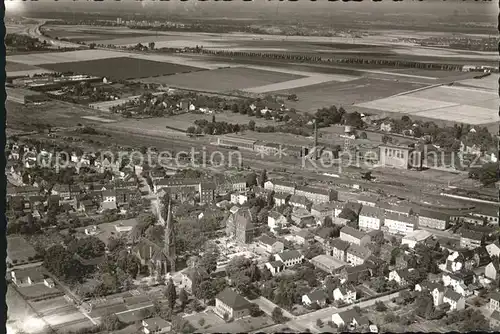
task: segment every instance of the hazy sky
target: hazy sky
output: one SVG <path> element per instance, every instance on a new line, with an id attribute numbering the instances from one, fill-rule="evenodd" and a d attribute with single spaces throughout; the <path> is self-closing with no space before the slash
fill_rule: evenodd
<path id="1" fill-rule="evenodd" d="M 70 0 L 41 0 L 35 1 L 5 0 L 7 14 L 17 12 L 57 12 L 61 11 L 70 12 L 133 13 L 155 14 L 157 15 L 173 13 L 202 13 L 206 15 L 217 17 L 231 15 L 242 17 L 253 17 L 257 14 L 274 14 L 278 8 L 279 13 L 294 13 L 302 15 L 315 14 L 331 15 L 351 12 L 368 16 L 371 12 L 388 16 L 398 14 L 405 14 L 445 17 L 451 15 L 478 15 L 476 21 L 497 22 L 498 8 L 497 1 L 485 2 L 454 0 L 435 0 L 413 1 L 407 0 L 396 3 L 392 1 L 384 0 L 380 2 L 364 1 L 355 3 L 350 2 L 319 0 L 315 2 L 304 0 L 293 2 L 273 0 L 255 0 L 248 2 L 241 0 L 234 0 L 230 2 L 210 0 L 205 1 L 193 0 L 184 1 L 178 0 L 163 1 L 147 0 L 142 1 L 130 0 L 113 1 L 109 0 L 100 1 Z"/>

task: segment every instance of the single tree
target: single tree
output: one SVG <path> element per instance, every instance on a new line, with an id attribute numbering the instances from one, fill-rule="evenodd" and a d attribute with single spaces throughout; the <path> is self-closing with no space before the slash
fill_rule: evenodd
<path id="1" fill-rule="evenodd" d="M 176 292 L 175 286 L 173 281 L 171 277 L 168 281 L 167 286 L 165 291 L 165 295 L 167 299 L 169 308 L 173 310 L 174 310 L 175 305 L 177 297 Z"/>

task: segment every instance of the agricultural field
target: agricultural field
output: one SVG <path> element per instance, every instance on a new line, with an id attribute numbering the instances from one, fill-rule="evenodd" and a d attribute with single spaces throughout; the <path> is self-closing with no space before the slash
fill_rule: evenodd
<path id="1" fill-rule="evenodd" d="M 20 63 L 15 62 L 11 61 L 7 61 L 6 64 L 5 68 L 6 72 L 13 72 L 20 71 L 35 70 L 39 68 L 31 65 Z"/>
<path id="2" fill-rule="evenodd" d="M 29 65 L 54 64 L 83 61 L 95 60 L 111 58 L 123 57 L 124 53 L 116 51 L 100 50 L 78 50 L 76 51 L 60 52 L 42 53 L 22 54 L 24 55 L 7 56 L 7 62 L 10 61 Z"/>
<path id="3" fill-rule="evenodd" d="M 142 79 L 141 82 L 163 84 L 186 89 L 190 89 L 204 91 L 222 92 L 227 91 L 267 85 L 287 81 L 303 78 L 302 76 L 291 74 L 272 71 L 240 67 L 232 67 L 200 72 L 194 72 L 169 76 L 164 76 Z"/>
<path id="4" fill-rule="evenodd" d="M 457 84 L 470 87 L 474 87 L 486 90 L 496 91 L 498 87 L 498 83 L 500 78 L 499 74 L 492 74 L 488 76 L 480 79 L 468 79 L 460 81 L 457 82 Z"/>
<path id="5" fill-rule="evenodd" d="M 463 87 L 438 86 L 403 95 L 394 96 L 356 104 L 355 107 L 367 108 L 384 112 L 408 114 L 413 116 L 474 124 L 483 124 L 492 123 L 498 121 L 496 114 L 497 102 L 498 97 L 496 92 Z"/>
<path id="6" fill-rule="evenodd" d="M 42 64 L 41 67 L 60 72 L 71 72 L 79 74 L 85 74 L 110 78 L 116 80 L 124 80 L 166 75 L 195 71 L 200 70 L 198 68 L 164 62 L 160 62 L 128 57 L 119 57 L 117 58 L 112 58 L 54 64 Z"/>
<path id="7" fill-rule="evenodd" d="M 289 102 L 290 106 L 298 110 L 309 112 L 315 112 L 318 108 L 327 107 L 332 105 L 341 106 L 349 106 L 358 103 L 386 97 L 399 93 L 425 87 L 425 85 L 417 83 L 403 82 L 365 78 L 358 79 L 346 82 L 329 82 L 287 90 L 274 91 L 273 93 L 292 94 L 296 94 L 300 100 L 296 102 Z M 352 107 L 348 111 L 355 111 Z"/>
<path id="8" fill-rule="evenodd" d="M 73 42 L 88 42 L 90 41 L 98 43 L 103 43 L 100 41 L 118 38 L 123 38 L 136 37 L 151 36 L 151 33 L 131 30 L 132 29 L 113 27 L 107 27 L 104 33 L 101 27 L 85 26 L 51 25 L 45 25 L 43 28 L 43 33 L 50 37 L 62 39 L 63 38 Z"/>

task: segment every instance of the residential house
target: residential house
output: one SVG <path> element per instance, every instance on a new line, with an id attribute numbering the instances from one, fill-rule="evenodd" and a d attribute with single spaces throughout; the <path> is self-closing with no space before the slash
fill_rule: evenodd
<path id="1" fill-rule="evenodd" d="M 500 312 L 500 293 L 496 292 L 493 292 L 490 296 L 489 309 L 492 311 L 496 311 Z"/>
<path id="2" fill-rule="evenodd" d="M 321 203 L 317 204 L 313 204 L 311 208 L 311 213 L 317 220 L 318 221 L 323 222 L 326 217 L 328 217 L 332 218 L 332 220 L 339 215 L 342 209 L 340 203 L 335 201 L 330 202 Z"/>
<path id="3" fill-rule="evenodd" d="M 382 230 L 389 233 L 394 234 L 407 235 L 415 230 L 417 225 L 417 219 L 412 216 L 407 216 L 403 214 L 391 213 L 386 213 L 384 223 Z"/>
<path id="4" fill-rule="evenodd" d="M 116 196 L 116 192 L 113 190 L 106 190 L 102 192 L 102 201 L 105 202 L 115 202 L 115 204 L 117 200 Z"/>
<path id="5" fill-rule="evenodd" d="M 301 208 L 306 210 L 310 210 L 312 204 L 305 196 L 297 195 L 292 195 L 289 200 L 288 203 L 295 208 Z"/>
<path id="6" fill-rule="evenodd" d="M 496 241 L 490 244 L 486 245 L 486 249 L 489 255 L 491 256 L 495 256 L 500 257 L 500 244 L 498 240 L 496 240 Z"/>
<path id="7" fill-rule="evenodd" d="M 465 296 L 471 295 L 472 293 L 468 287 L 471 284 L 475 281 L 474 273 L 469 271 L 469 272 L 445 273 L 443 274 L 442 278 L 444 286 L 451 287 L 454 291 L 459 293 Z"/>
<path id="8" fill-rule="evenodd" d="M 277 229 L 283 228 L 283 227 L 287 225 L 287 220 L 285 216 L 276 211 L 271 211 L 268 215 L 268 225 L 271 231 L 271 232 L 275 233 Z"/>
<path id="9" fill-rule="evenodd" d="M 234 177 L 230 177 L 228 181 L 229 182 L 231 186 L 231 190 L 240 192 L 245 191 L 246 191 L 247 187 L 246 178 L 242 176 L 238 176 Z"/>
<path id="10" fill-rule="evenodd" d="M 305 293 L 302 297 L 302 304 L 308 306 L 315 303 L 321 307 L 322 307 L 326 306 L 327 302 L 327 295 L 325 291 L 321 289 L 316 289 L 306 294 Z"/>
<path id="11" fill-rule="evenodd" d="M 231 203 L 236 204 L 242 205 L 248 201 L 251 197 L 249 193 L 245 192 L 241 193 L 235 193 L 231 194 Z"/>
<path id="12" fill-rule="evenodd" d="M 387 213 L 390 213 L 402 215 L 409 216 L 413 214 L 413 210 L 411 207 L 404 205 L 399 204 L 395 205 L 383 202 L 378 204 L 378 207 L 382 209 Z"/>
<path id="13" fill-rule="evenodd" d="M 467 229 L 463 229 L 465 230 L 462 230 L 460 241 L 460 245 L 462 248 L 473 249 L 477 248 L 483 245 L 485 238 L 484 234 L 481 232 L 471 230 Z"/>
<path id="14" fill-rule="evenodd" d="M 500 265 L 498 261 L 492 261 L 486 266 L 485 271 L 485 276 L 488 278 L 492 280 L 496 280 L 499 276 Z"/>
<path id="15" fill-rule="evenodd" d="M 276 261 L 280 261 L 283 262 L 286 268 L 294 266 L 294 265 L 302 263 L 304 259 L 304 256 L 297 250 L 288 250 L 274 255 Z"/>
<path id="16" fill-rule="evenodd" d="M 368 243 L 369 243 L 371 239 L 370 235 L 355 229 L 349 226 L 344 226 L 340 231 L 340 239 L 349 243 L 356 244 L 354 245 L 364 246 Z"/>
<path id="17" fill-rule="evenodd" d="M 335 238 L 330 241 L 327 245 L 326 250 L 327 255 L 329 255 L 340 261 L 341 261 L 345 262 L 347 257 L 347 250 L 349 247 L 350 243 L 339 238 Z"/>
<path id="18" fill-rule="evenodd" d="M 298 226 L 310 226 L 315 225 L 314 218 L 306 209 L 300 208 L 294 208 L 291 214 L 291 220 Z"/>
<path id="19" fill-rule="evenodd" d="M 285 264 L 281 261 L 272 261 L 266 263 L 265 266 L 271 272 L 272 276 L 274 276 L 281 272 L 285 269 Z"/>
<path id="20" fill-rule="evenodd" d="M 171 324 L 167 321 L 159 317 L 155 317 L 151 318 L 142 320 L 142 326 L 144 334 L 161 334 L 166 333 L 171 331 Z"/>
<path id="21" fill-rule="evenodd" d="M 379 203 L 380 198 L 379 196 L 366 194 L 361 194 L 356 201 L 365 207 L 373 207 L 377 206 L 378 201 Z"/>
<path id="22" fill-rule="evenodd" d="M 301 229 L 295 232 L 294 231 L 294 236 L 295 242 L 302 245 L 313 240 L 314 240 L 314 236 L 312 233 L 305 229 Z"/>
<path id="23" fill-rule="evenodd" d="M 347 283 L 351 283 L 356 285 L 358 284 L 365 279 L 369 277 L 370 277 L 370 271 L 367 265 L 363 264 L 355 266 L 346 266 L 342 268 L 340 274 L 341 282 L 342 284 Z"/>
<path id="24" fill-rule="evenodd" d="M 302 196 L 306 198 L 311 202 L 315 204 L 330 202 L 338 199 L 338 192 L 333 189 L 327 189 L 317 188 L 306 186 L 298 186 L 295 191 L 295 195 Z"/>
<path id="25" fill-rule="evenodd" d="M 273 197 L 276 208 L 277 207 L 288 204 L 289 198 L 290 200 L 291 195 L 287 193 L 275 193 Z"/>
<path id="26" fill-rule="evenodd" d="M 409 248 L 413 249 L 416 245 L 417 244 L 422 244 L 428 239 L 432 237 L 431 233 L 425 230 L 413 230 L 415 231 L 409 233 L 403 237 L 401 244 L 403 245 L 405 244 L 409 246 Z"/>
<path id="27" fill-rule="evenodd" d="M 346 326 L 350 328 L 354 328 L 364 326 L 369 326 L 369 320 L 365 317 L 361 315 L 354 309 L 348 309 L 350 310 L 343 311 L 332 315 L 332 322 L 338 327 L 342 326 Z"/>
<path id="28" fill-rule="evenodd" d="M 356 299 L 357 293 L 356 294 L 356 289 L 350 284 L 346 284 L 338 287 L 333 291 L 333 299 L 336 301 L 340 301 L 345 304 L 349 304 L 353 303 Z"/>
<path id="29" fill-rule="evenodd" d="M 250 302 L 249 302 L 243 297 L 230 288 L 226 288 L 215 297 L 215 303 L 214 312 L 222 318 L 226 320 L 236 320 L 249 315 Z"/>
<path id="30" fill-rule="evenodd" d="M 368 258 L 371 254 L 371 252 L 366 248 L 362 246 L 358 246 L 357 244 L 351 244 L 347 250 L 346 258 L 346 262 L 350 263 L 353 266 L 355 266 L 363 264 Z"/>
<path id="31" fill-rule="evenodd" d="M 226 234 L 234 239 L 237 243 L 246 244 L 250 243 L 253 238 L 255 230 L 255 227 L 252 221 L 252 215 L 249 208 L 244 209 L 239 209 L 236 213 L 229 216 L 226 221 Z"/>
<path id="32" fill-rule="evenodd" d="M 35 267 L 31 267 L 29 268 L 21 269 L 17 269 L 10 272 L 12 282 L 16 285 L 21 287 L 25 286 L 34 285 L 32 284 L 42 283 L 44 279 L 43 275 L 39 268 Z"/>
<path id="33" fill-rule="evenodd" d="M 284 244 L 276 239 L 268 236 L 269 235 L 262 235 L 257 239 L 258 243 L 258 245 L 265 249 L 266 251 L 267 252 L 272 254 L 279 253 L 283 252 L 284 248 Z"/>
<path id="34" fill-rule="evenodd" d="M 359 217 L 358 223 L 360 231 L 380 230 L 383 225 L 384 221 L 384 210 L 376 207 L 368 206 L 363 206 L 360 212 Z"/>
<path id="35" fill-rule="evenodd" d="M 398 285 L 402 286 L 406 286 L 409 282 L 409 280 L 410 272 L 414 270 L 413 268 L 407 269 L 409 268 L 405 268 L 403 269 L 398 269 L 390 271 L 388 276 L 388 280 L 391 281 L 395 281 Z"/>
<path id="36" fill-rule="evenodd" d="M 431 295 L 433 299 L 434 306 L 437 307 L 441 306 L 443 303 L 444 296 L 446 289 L 443 285 L 439 284 L 435 284 L 433 287 L 433 289 L 431 291 Z"/>
<path id="37" fill-rule="evenodd" d="M 479 247 L 473 250 L 465 249 L 453 250 L 448 257 L 446 263 L 446 269 L 444 270 L 451 272 L 460 271 L 464 269 L 467 270 L 472 270 L 477 267 L 484 266 L 490 262 L 490 258 L 487 252 L 485 247 Z"/>
<path id="38" fill-rule="evenodd" d="M 443 303 L 448 303 L 450 306 L 450 311 L 459 311 L 465 309 L 465 297 L 460 294 L 456 292 L 451 289 L 447 289 L 443 297 Z"/>
<path id="39" fill-rule="evenodd" d="M 435 229 L 440 230 L 444 230 L 448 229 L 451 216 L 448 214 L 442 213 L 438 211 L 434 211 L 425 209 L 421 209 L 419 214 L 418 221 L 418 225 L 421 227 L 426 227 Z"/>

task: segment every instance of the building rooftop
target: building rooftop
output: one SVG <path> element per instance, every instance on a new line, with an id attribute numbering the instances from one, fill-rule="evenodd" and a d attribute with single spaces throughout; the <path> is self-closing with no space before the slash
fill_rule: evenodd
<path id="1" fill-rule="evenodd" d="M 338 250 L 346 251 L 349 247 L 350 244 L 346 241 L 343 240 L 339 238 L 335 238 L 330 241 L 330 246 L 333 248 L 340 249 Z"/>
<path id="2" fill-rule="evenodd" d="M 311 293 L 306 294 L 311 302 L 315 302 L 325 300 L 327 296 L 325 291 L 321 289 L 316 289 L 310 292 Z"/>
<path id="3" fill-rule="evenodd" d="M 258 239 L 261 243 L 271 246 L 277 242 L 278 242 L 278 240 L 269 236 L 264 234 L 265 235 L 261 235 Z"/>
<path id="4" fill-rule="evenodd" d="M 457 301 L 464 297 L 458 293 L 449 288 L 450 289 L 447 289 L 444 295 L 444 298 L 446 298 L 450 299 L 454 301 Z"/>
<path id="5" fill-rule="evenodd" d="M 448 221 L 450 219 L 450 215 L 439 211 L 424 209 L 420 209 L 419 215 L 422 217 L 430 218 L 438 220 Z"/>
<path id="6" fill-rule="evenodd" d="M 349 226 L 344 226 L 340 231 L 340 233 L 343 233 L 349 235 L 358 239 L 361 239 L 367 235 L 366 233 L 360 231 Z"/>
<path id="7" fill-rule="evenodd" d="M 406 235 L 403 239 L 412 240 L 414 240 L 418 242 L 423 241 L 430 237 L 432 237 L 432 233 L 429 232 L 425 230 L 414 230 Z"/>
<path id="8" fill-rule="evenodd" d="M 355 244 L 351 244 L 346 252 L 353 255 L 359 258 L 366 259 L 371 255 L 371 252 L 366 248 Z"/>
<path id="9" fill-rule="evenodd" d="M 464 238 L 473 240 L 480 241 L 484 238 L 484 234 L 480 232 L 467 229 L 463 229 L 461 233 L 461 237 Z"/>
<path id="10" fill-rule="evenodd" d="M 250 303 L 248 301 L 233 290 L 229 288 L 227 288 L 218 294 L 216 298 L 234 310 L 239 310 L 244 309 L 249 307 Z"/>
<path id="11" fill-rule="evenodd" d="M 380 208 L 367 206 L 363 206 L 359 214 L 361 216 L 370 217 L 383 218 L 384 214 L 384 210 Z"/>
<path id="12" fill-rule="evenodd" d="M 288 250 L 280 253 L 276 254 L 281 260 L 286 262 L 286 261 L 294 259 L 297 259 L 303 256 L 302 255 L 298 250 Z"/>

